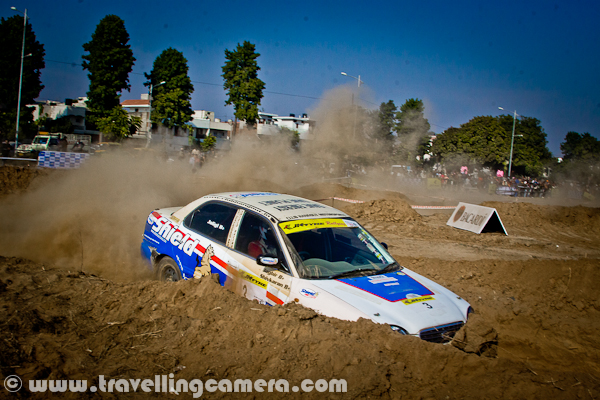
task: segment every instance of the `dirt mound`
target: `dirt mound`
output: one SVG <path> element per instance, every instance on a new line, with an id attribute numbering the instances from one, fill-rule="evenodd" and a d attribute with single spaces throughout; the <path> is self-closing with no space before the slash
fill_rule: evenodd
<path id="1" fill-rule="evenodd" d="M 568 207 L 560 206 L 544 206 L 527 203 L 484 202 L 482 205 L 488 207 L 495 208 L 498 212 L 503 222 L 509 224 L 514 225 L 535 226 L 554 225 L 558 224 L 570 227 L 585 226 L 595 232 L 600 233 L 600 208 L 593 208 L 581 206 Z"/>
<path id="2" fill-rule="evenodd" d="M 350 215 L 356 218 L 363 218 L 375 221 L 382 221 L 398 223 L 403 223 L 420 221 L 421 217 L 417 212 L 412 209 L 410 204 L 406 201 L 401 199 L 395 200 L 373 200 L 360 204 L 354 204 L 346 207 L 345 210 Z"/>
<path id="3" fill-rule="evenodd" d="M 273 181 L 231 176 L 231 169 L 214 169 L 211 176 L 190 173 L 188 166 L 140 161 L 135 165 L 107 157 L 77 171 L 33 172 L 11 170 L 2 182 L 15 180 L 18 190 L 0 199 L 3 224 L 0 234 L 0 329 L 4 342 L 0 356 L 0 381 L 12 374 L 28 379 L 85 379 L 97 386 L 99 374 L 108 379 L 149 379 L 172 373 L 175 379 L 252 379 L 284 379 L 296 387 L 305 379 L 346 379 L 349 398 L 416 398 L 427 399 L 466 398 L 600 398 L 600 338 L 600 304 L 596 286 L 600 279 L 600 242 L 598 209 L 579 207 L 553 207 L 512 201 L 483 203 L 497 209 L 510 235 L 494 233 L 479 235 L 445 226 L 450 214 L 418 215 L 401 193 L 375 192 L 328 183 L 298 184 L 283 174 Z M 353 215 L 379 239 L 388 243 L 391 252 L 402 265 L 438 282 L 471 303 L 477 313 L 457 335 L 454 345 L 439 345 L 404 336 L 368 321 L 349 322 L 326 318 L 294 304 L 272 308 L 253 303 L 226 290 L 210 279 L 170 283 L 156 282 L 139 259 L 140 236 L 147 213 L 157 207 L 181 205 L 210 192 L 245 189 L 282 191 L 314 199 L 337 197 L 367 201 L 363 204 L 333 203 Z M 322 392 L 302 393 L 303 398 L 323 398 Z M 118 397 L 134 398 L 148 395 L 121 393 Z M 77 393 L 63 393 L 68 398 L 81 398 Z M 272 398 L 281 398 L 280 393 L 262 394 Z M 251 160 L 237 168 L 249 170 Z M 224 398 L 227 394 L 216 392 L 210 396 Z M 254 398 L 256 393 L 235 396 Z"/>
<path id="4" fill-rule="evenodd" d="M 143 379 L 173 372 L 175 379 L 285 379 L 294 386 L 306 379 L 346 379 L 349 397 L 381 396 L 387 398 L 480 398 L 484 397 L 565 398 L 600 394 L 599 368 L 589 349 L 598 349 L 600 343 L 595 333 L 599 329 L 600 305 L 595 295 L 595 282 L 600 279 L 597 262 L 580 265 L 565 262 L 539 263 L 532 268 L 521 262 L 489 264 L 417 261 L 410 268 L 434 277 L 473 303 L 478 315 L 458 335 L 454 346 L 427 343 L 416 338 L 401 336 L 385 326 L 366 321 L 348 322 L 324 317 L 294 304 L 281 307 L 262 306 L 231 293 L 211 279 L 184 281 L 168 284 L 148 280 L 124 284 L 83 273 L 58 269 L 20 259 L 0 257 L 0 308 L 0 326 L 5 339 L 4 351 L 0 353 L 1 370 L 4 376 L 15 374 L 25 379 L 88 379 L 90 387 L 101 374 L 107 379 Z M 323 396 L 314 392 L 303 395 L 310 398 Z M 525 286 L 520 282 L 539 282 L 536 286 Z"/>
<path id="5" fill-rule="evenodd" d="M 33 167 L 9 166 L 0 166 L 0 195 L 4 195 L 21 192 L 28 188 L 33 180 L 40 175 L 46 175 L 50 172 L 48 170 L 40 169 Z"/>
<path id="6" fill-rule="evenodd" d="M 498 335 L 495 329 L 485 322 L 485 321 L 479 314 L 473 314 L 469 319 L 469 323 L 462 328 L 455 336 L 452 340 L 452 345 L 468 353 L 474 353 L 478 355 L 484 355 L 488 357 L 496 357 L 497 355 Z"/>
<path id="7" fill-rule="evenodd" d="M 331 197 L 338 197 L 352 200 L 367 201 L 377 199 L 402 199 L 407 200 L 406 196 L 398 192 L 365 190 L 358 188 L 350 187 L 335 183 L 322 182 L 303 186 L 293 190 L 294 194 L 298 196 L 308 198 L 314 200 L 321 200 L 328 199 Z M 340 205 L 340 201 L 335 202 L 336 206 Z"/>

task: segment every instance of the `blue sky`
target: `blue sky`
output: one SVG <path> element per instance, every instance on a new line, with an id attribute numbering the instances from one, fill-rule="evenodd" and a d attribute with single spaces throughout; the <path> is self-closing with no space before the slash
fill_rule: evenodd
<path id="1" fill-rule="evenodd" d="M 548 137 L 549 149 L 560 157 L 560 145 L 568 131 L 585 132 L 600 138 L 600 1 L 409 1 L 250 1 L 145 1 L 81 0 L 39 1 L 7 0 L 0 11 L 0 17 L 16 15 L 10 8 L 27 9 L 37 39 L 46 47 L 46 67 L 41 74 L 44 88 L 38 100 L 62 100 L 86 95 L 89 81 L 81 66 L 82 45 L 90 40 L 98 22 L 109 13 L 124 19 L 136 61 L 130 78 L 131 92 L 122 93 L 122 99 L 137 99 L 145 92 L 143 73 L 151 70 L 155 58 L 169 46 L 181 51 L 188 60 L 189 74 L 195 88 L 192 98 L 193 109 L 214 111 L 217 118 L 233 119 L 233 108 L 224 104 L 226 97 L 221 76 L 225 49 L 234 50 L 237 44 L 247 40 L 256 45 L 260 77 L 266 84 L 261 110 L 281 115 L 305 113 L 314 108 L 326 92 L 342 85 L 357 86 L 357 80 L 341 75 L 342 71 L 365 81 L 357 95 L 365 107 L 375 108 L 391 99 L 399 106 L 410 98 L 422 98 L 426 107 L 425 112 L 434 132 L 439 133 L 451 126 L 457 127 L 476 116 L 500 114 L 499 106 L 525 116 L 538 118 Z"/>

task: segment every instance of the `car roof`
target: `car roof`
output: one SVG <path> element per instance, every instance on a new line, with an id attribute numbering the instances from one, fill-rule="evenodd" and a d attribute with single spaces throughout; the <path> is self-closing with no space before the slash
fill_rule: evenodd
<path id="1" fill-rule="evenodd" d="M 334 218 L 350 218 L 347 214 L 334 208 L 318 202 L 291 195 L 268 192 L 229 192 L 223 193 L 213 194 L 205 196 L 183 207 L 173 215 L 181 220 L 201 204 L 207 201 L 216 200 L 247 208 L 272 220 L 272 222 L 279 222 L 303 219 Z"/>

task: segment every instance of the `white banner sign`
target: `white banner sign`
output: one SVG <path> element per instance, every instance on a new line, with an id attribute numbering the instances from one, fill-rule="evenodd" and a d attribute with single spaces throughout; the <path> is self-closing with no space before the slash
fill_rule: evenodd
<path id="1" fill-rule="evenodd" d="M 501 232 L 508 235 L 500 218 L 495 208 L 487 207 L 460 202 L 455 209 L 452 215 L 448 221 L 447 225 L 479 234 L 483 232 Z"/>

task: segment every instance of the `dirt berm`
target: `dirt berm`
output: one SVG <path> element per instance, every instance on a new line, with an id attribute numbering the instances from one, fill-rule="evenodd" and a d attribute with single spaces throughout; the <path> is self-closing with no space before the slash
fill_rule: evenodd
<path id="1" fill-rule="evenodd" d="M 135 197 L 136 208 L 113 190 L 103 199 L 107 210 L 96 206 L 81 230 L 48 220 L 44 225 L 26 217 L 38 205 L 49 206 L 54 201 L 45 182 L 52 181 L 59 192 L 58 179 L 71 186 L 69 174 L 43 174 L 35 178 L 29 188 L 0 198 L 0 208 L 6 229 L 0 236 L 0 330 L 3 339 L 0 354 L 1 380 L 16 374 L 26 383 L 32 379 L 84 379 L 96 386 L 100 375 L 108 379 L 154 379 L 155 374 L 190 380 L 286 379 L 291 386 L 299 386 L 304 379 L 346 379 L 346 394 L 322 393 L 203 393 L 205 398 L 278 398 L 284 396 L 308 398 L 496 399 L 599 399 L 600 395 L 600 301 L 597 290 L 600 279 L 600 213 L 597 208 L 548 206 L 498 198 L 486 205 L 497 209 L 509 235 L 494 233 L 478 235 L 445 226 L 449 213 L 422 216 L 410 207 L 414 200 L 396 193 L 375 192 L 321 184 L 286 190 L 320 200 L 336 196 L 367 201 L 353 206 L 335 202 L 389 245 L 390 252 L 402 265 L 437 281 L 471 303 L 476 312 L 450 345 L 435 344 L 402 335 L 368 321 L 349 322 L 323 317 L 294 304 L 277 307 L 261 306 L 229 292 L 211 279 L 161 283 L 144 273 L 123 248 L 138 245 L 148 207 L 142 195 Z M 93 398 L 97 393 L 32 394 L 25 388 L 11 395 L 2 388 L 4 398 Z M 190 397 L 190 394 L 138 393 L 102 393 L 103 398 Z M 105 213 L 114 213 L 124 208 L 130 217 L 109 219 L 114 235 L 107 235 L 102 223 Z M 189 200 L 174 186 L 171 195 L 183 202 Z M 42 231 L 39 235 L 19 228 L 21 223 Z M 105 249 L 105 256 L 90 254 L 94 245 Z M 32 247 L 46 243 L 54 243 L 46 252 Z M 41 190 L 46 194 L 46 203 L 35 203 Z M 91 204 L 82 190 L 78 199 Z M 111 206 L 112 199 L 121 199 L 117 206 Z M 163 203 L 175 201 L 165 197 Z"/>

